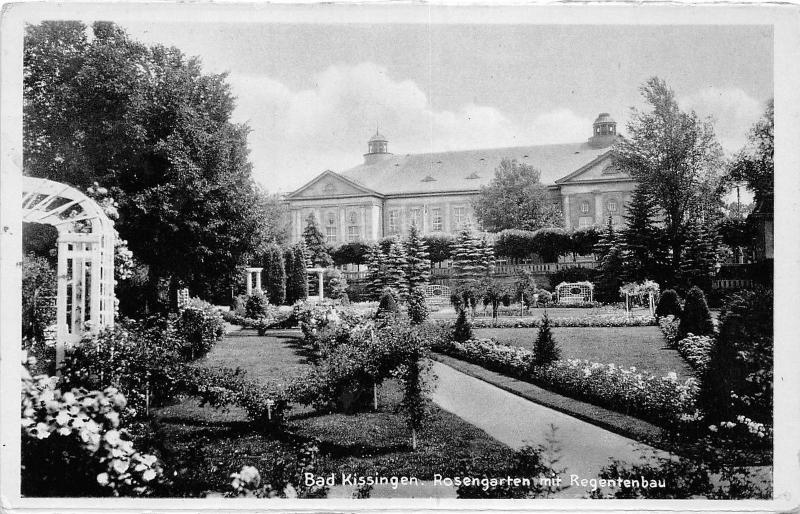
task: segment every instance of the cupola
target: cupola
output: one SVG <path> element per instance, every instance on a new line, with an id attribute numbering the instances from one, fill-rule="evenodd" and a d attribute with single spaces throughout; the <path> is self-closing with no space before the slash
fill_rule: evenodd
<path id="1" fill-rule="evenodd" d="M 364 156 L 364 164 L 371 164 L 390 157 L 392 154 L 388 152 L 388 141 L 377 129 L 375 133 L 368 142 L 368 152 Z"/>
<path id="2" fill-rule="evenodd" d="M 616 123 L 611 117 L 609 113 L 600 113 L 593 123 L 593 134 L 588 141 L 590 145 L 596 148 L 601 148 L 612 145 L 617 136 Z"/>

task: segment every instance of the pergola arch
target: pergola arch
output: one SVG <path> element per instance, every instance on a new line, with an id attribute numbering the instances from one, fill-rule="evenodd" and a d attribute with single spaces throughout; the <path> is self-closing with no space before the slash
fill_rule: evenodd
<path id="1" fill-rule="evenodd" d="M 76 343 L 87 332 L 91 332 L 114 325 L 115 296 L 114 259 L 115 231 L 113 224 L 97 203 L 75 188 L 62 183 L 36 177 L 23 177 L 22 219 L 23 223 L 39 223 L 53 226 L 58 230 L 57 249 L 56 342 L 56 363 L 57 369 L 63 360 L 66 345 Z"/>

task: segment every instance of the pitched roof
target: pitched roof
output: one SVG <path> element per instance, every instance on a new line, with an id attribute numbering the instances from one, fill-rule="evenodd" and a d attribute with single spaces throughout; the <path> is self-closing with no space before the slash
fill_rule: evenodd
<path id="1" fill-rule="evenodd" d="M 586 142 L 576 143 L 500 148 L 419 154 L 392 155 L 371 164 L 364 164 L 342 171 L 340 175 L 362 186 L 384 194 L 398 194 L 429 193 L 476 190 L 489 183 L 494 176 L 495 169 L 504 158 L 515 159 L 520 162 L 529 164 L 541 172 L 540 181 L 547 185 L 554 184 L 559 179 L 577 170 L 609 151 L 610 147 L 594 148 Z"/>

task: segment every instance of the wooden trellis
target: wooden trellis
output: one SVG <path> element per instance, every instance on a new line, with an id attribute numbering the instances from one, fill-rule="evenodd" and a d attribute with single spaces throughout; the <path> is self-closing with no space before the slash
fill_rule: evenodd
<path id="1" fill-rule="evenodd" d="M 41 178 L 23 177 L 22 222 L 52 225 L 58 230 L 57 249 L 58 253 L 56 309 L 56 367 L 60 367 L 63 360 L 66 346 L 78 342 L 86 332 L 96 331 L 103 327 L 113 326 L 115 305 L 114 250 L 115 231 L 112 222 L 92 199 L 71 186 Z"/>

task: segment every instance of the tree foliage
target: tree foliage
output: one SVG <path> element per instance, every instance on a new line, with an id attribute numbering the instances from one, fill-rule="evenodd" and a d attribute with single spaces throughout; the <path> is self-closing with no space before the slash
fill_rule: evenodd
<path id="1" fill-rule="evenodd" d="M 625 281 L 630 282 L 639 282 L 646 279 L 656 280 L 658 282 L 664 281 L 669 252 L 663 232 L 657 225 L 658 208 L 656 203 L 646 188 L 637 187 L 634 192 L 625 217 L 626 225 L 621 232 L 621 237 L 623 248 L 623 256 L 625 263 Z"/>
<path id="2" fill-rule="evenodd" d="M 663 80 L 653 76 L 640 89 L 649 109 L 645 111 L 633 109 L 631 119 L 626 128 L 627 135 L 616 140 L 613 149 L 614 166 L 629 174 L 651 195 L 662 212 L 666 236 L 672 254 L 671 269 L 674 276 L 679 273 L 684 245 L 683 236 L 687 224 L 696 211 L 718 208 L 721 194 L 721 183 L 718 171 L 721 166 L 721 147 L 717 141 L 710 121 L 700 119 L 694 111 L 685 112 L 680 109 L 674 93 Z"/>
<path id="3" fill-rule="evenodd" d="M 667 289 L 661 293 L 655 312 L 655 317 L 664 317 L 671 315 L 678 319 L 681 317 L 682 310 L 679 298 L 677 292 L 673 289 Z"/>
<path id="4" fill-rule="evenodd" d="M 276 197 L 267 196 L 252 181 L 247 145 L 248 126 L 231 123 L 234 100 L 224 74 L 203 74 L 199 59 L 183 55 L 178 49 L 145 45 L 131 39 L 122 29 L 110 22 L 94 22 L 91 40 L 82 22 L 50 21 L 26 27 L 24 46 L 24 81 L 23 166 L 25 174 L 64 182 L 84 190 L 95 182 L 108 189 L 119 204 L 120 215 L 116 227 L 140 262 L 146 264 L 151 285 L 164 279 L 188 286 L 193 294 L 222 296 L 237 275 L 237 268 L 256 256 L 263 242 L 285 238 L 283 207 Z"/>
<path id="5" fill-rule="evenodd" d="M 549 317 L 546 312 L 542 319 L 542 323 L 539 328 L 536 340 L 534 344 L 534 364 L 540 366 L 545 366 L 559 359 L 560 357 L 560 350 L 553 336 Z"/>
<path id="6" fill-rule="evenodd" d="M 735 156 L 728 170 L 728 180 L 736 182 L 744 182 L 753 193 L 757 212 L 772 212 L 773 208 L 774 186 L 774 101 L 770 100 L 762 117 L 751 129 L 746 147 Z"/>
<path id="7" fill-rule="evenodd" d="M 422 286 L 427 285 L 430 279 L 430 273 L 431 263 L 425 242 L 419 235 L 416 225 L 411 225 L 408 236 L 405 242 L 406 262 L 406 274 L 408 285 L 411 289 Z"/>
<path id="8" fill-rule="evenodd" d="M 303 231 L 303 239 L 307 253 L 308 258 L 314 267 L 319 267 L 326 268 L 333 265 L 333 261 L 328 250 L 328 246 L 325 237 L 320 230 L 313 212 L 306 217 L 306 225 Z"/>
<path id="9" fill-rule="evenodd" d="M 275 305 L 283 305 L 286 299 L 286 272 L 283 252 L 279 246 L 275 244 L 271 244 L 266 247 L 262 258 L 263 276 L 263 283 L 265 287 L 265 291 L 271 303 Z"/>
<path id="10" fill-rule="evenodd" d="M 455 239 L 450 234 L 430 234 L 422 237 L 427 247 L 430 259 L 432 263 L 436 263 L 445 261 L 451 258 L 451 249 Z"/>
<path id="11" fill-rule="evenodd" d="M 481 241 L 471 226 L 468 224 L 460 230 L 452 247 L 451 253 L 453 272 L 453 278 L 457 283 L 474 280 L 483 275 L 484 266 L 483 265 L 484 261 L 481 249 Z"/>
<path id="12" fill-rule="evenodd" d="M 297 244 L 286 249 L 284 253 L 284 259 L 287 279 L 286 286 L 286 303 L 290 305 L 301 300 L 305 300 L 308 296 L 308 276 L 306 270 L 306 259 L 303 245 Z"/>
<path id="13" fill-rule="evenodd" d="M 503 159 L 495 171 L 495 175 L 489 185 L 483 187 L 474 202 L 474 210 L 476 218 L 484 229 L 490 232 L 496 232 L 507 229 L 535 230 L 539 228 L 561 226 L 564 220 L 559 209 L 551 204 L 546 187 L 540 181 L 540 172 L 529 165 L 513 160 Z"/>

